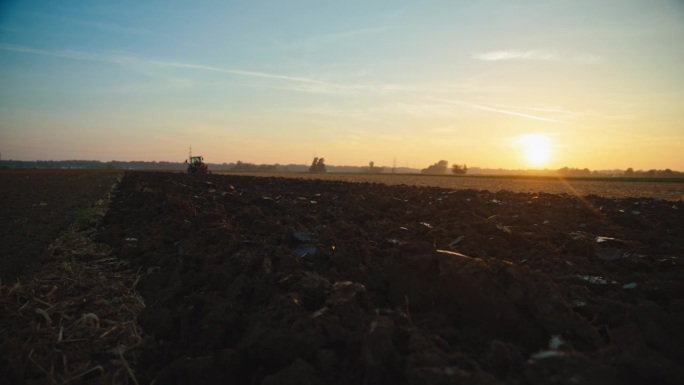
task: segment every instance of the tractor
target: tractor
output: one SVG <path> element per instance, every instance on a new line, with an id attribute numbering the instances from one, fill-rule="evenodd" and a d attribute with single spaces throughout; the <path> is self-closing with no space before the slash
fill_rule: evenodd
<path id="1" fill-rule="evenodd" d="M 203 156 L 190 156 L 188 160 L 184 161 L 188 164 L 187 169 L 188 174 L 193 174 L 198 173 L 205 174 L 209 172 L 208 167 L 203 161 Z"/>

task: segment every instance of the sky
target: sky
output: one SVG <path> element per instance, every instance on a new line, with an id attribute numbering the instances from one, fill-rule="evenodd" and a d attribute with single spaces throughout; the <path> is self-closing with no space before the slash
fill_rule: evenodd
<path id="1" fill-rule="evenodd" d="M 601 0 L 321 1 L 54 1 L 0 1 L 0 157 L 17 160 L 118 160 L 183 161 L 190 150 L 210 163 L 247 162 L 261 164 L 310 164 L 314 157 L 324 157 L 328 165 L 367 165 L 423 168 L 442 159 L 472 167 L 518 169 L 588 168 L 592 169 L 684 169 L 684 1 Z"/>

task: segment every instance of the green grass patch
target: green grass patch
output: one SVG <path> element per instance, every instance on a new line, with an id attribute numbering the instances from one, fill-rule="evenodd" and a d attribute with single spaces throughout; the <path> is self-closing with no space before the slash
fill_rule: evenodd
<path id="1" fill-rule="evenodd" d="M 73 212 L 74 223 L 80 228 L 86 227 L 90 224 L 94 214 L 94 207 L 85 207 L 83 208 L 76 208 Z"/>

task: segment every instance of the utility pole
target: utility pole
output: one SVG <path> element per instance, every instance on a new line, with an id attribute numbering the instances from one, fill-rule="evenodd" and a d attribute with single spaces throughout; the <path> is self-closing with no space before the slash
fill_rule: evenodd
<path id="1" fill-rule="evenodd" d="M 395 173 L 396 169 L 396 155 L 393 159 L 393 162 L 392 173 Z"/>

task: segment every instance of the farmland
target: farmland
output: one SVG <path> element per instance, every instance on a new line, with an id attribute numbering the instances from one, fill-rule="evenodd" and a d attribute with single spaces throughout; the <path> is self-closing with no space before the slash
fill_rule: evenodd
<path id="1" fill-rule="evenodd" d="M 230 172 L 222 171 L 218 174 L 231 175 L 265 176 L 307 179 L 335 180 L 356 183 L 362 182 L 369 183 L 381 183 L 391 185 L 401 185 L 430 186 L 451 189 L 467 189 L 486 190 L 494 192 L 504 190 L 516 192 L 534 193 L 539 192 L 558 194 L 567 194 L 583 196 L 592 195 L 621 198 L 636 197 L 648 197 L 676 201 L 681 200 L 684 195 L 684 180 L 678 179 L 641 179 L 607 178 L 573 178 L 565 179 L 546 177 L 486 176 L 474 176 L 458 177 L 450 175 L 439 176 L 407 174 L 330 173 L 320 174 L 280 172 Z"/>
<path id="2" fill-rule="evenodd" d="M 54 170 L 10 169 L 0 171 L 0 211 L 1 215 L 0 232 L 2 234 L 0 276 L 4 281 L 11 280 L 28 267 L 33 266 L 44 254 L 48 245 L 73 222 L 84 220 L 93 203 L 101 199 L 123 173 L 119 171 L 103 170 Z"/>
<path id="3" fill-rule="evenodd" d="M 3 345 L 2 379 L 24 380 L 53 379 L 64 381 L 82 374 L 91 383 L 111 383 L 115 378 L 142 383 L 225 383 L 264 384 L 287 383 L 507 384 L 586 383 L 680 383 L 684 377 L 684 273 L 684 218 L 680 183 L 569 181 L 571 188 L 559 181 L 539 179 L 355 175 L 197 175 L 156 172 L 127 172 L 112 194 L 108 212 L 89 228 L 89 238 L 109 251 L 107 258 L 62 250 L 57 257 L 84 258 L 92 263 L 85 267 L 94 275 L 98 262 L 114 275 L 127 279 L 124 291 L 134 287 L 146 304 L 136 317 L 138 327 L 97 353 L 85 355 L 57 343 L 61 322 L 67 335 L 81 326 L 71 320 L 83 314 L 100 314 L 101 322 L 88 324 L 94 340 L 117 333 L 112 313 L 104 312 L 102 300 L 56 306 L 52 286 L 39 285 L 33 290 L 3 288 L 3 302 L 13 315 L 3 317 L 2 340 L 37 343 L 45 332 L 58 336 L 29 352 L 18 343 Z M 79 197 L 84 186 L 74 184 L 64 199 Z M 133 309 L 132 304 L 109 297 L 117 309 Z M 24 198 L 19 194 L 12 197 L 15 207 Z"/>

